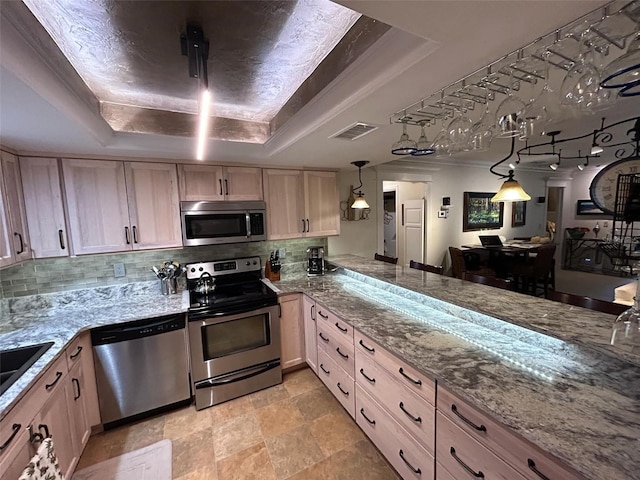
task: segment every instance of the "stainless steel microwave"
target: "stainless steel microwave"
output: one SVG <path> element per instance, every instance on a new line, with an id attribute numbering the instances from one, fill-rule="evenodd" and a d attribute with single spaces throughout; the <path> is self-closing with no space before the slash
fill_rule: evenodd
<path id="1" fill-rule="evenodd" d="M 194 246 L 233 243 L 262 241 L 266 240 L 266 206 L 264 202 L 258 201 L 235 202 L 213 201 L 180 201 L 183 246 Z"/>

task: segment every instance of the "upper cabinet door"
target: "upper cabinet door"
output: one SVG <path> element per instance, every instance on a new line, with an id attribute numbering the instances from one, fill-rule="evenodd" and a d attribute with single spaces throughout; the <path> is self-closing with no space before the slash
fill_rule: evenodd
<path id="1" fill-rule="evenodd" d="M 201 165 L 178 165 L 178 169 L 180 182 L 180 200 L 185 201 L 220 201 L 224 200 L 224 187 L 223 168 L 219 166 Z"/>
<path id="2" fill-rule="evenodd" d="M 18 157 L 6 152 L 2 152 L 2 167 L 4 179 L 4 188 L 6 192 L 6 197 L 9 222 L 9 235 L 11 242 L 15 262 L 20 262 L 31 258 L 31 251 L 29 239 L 24 201 L 22 191 L 22 186 L 18 161 Z"/>
<path id="3" fill-rule="evenodd" d="M 304 179 L 302 171 L 295 170 L 264 169 L 263 174 L 263 181 L 267 215 L 267 239 L 272 240 L 299 238 L 303 236 L 307 229 L 304 214 Z"/>
<path id="4" fill-rule="evenodd" d="M 236 167 L 228 166 L 224 168 L 224 180 L 223 178 L 225 199 L 230 201 L 263 200 L 263 186 L 261 169 L 249 167 Z"/>
<path id="5" fill-rule="evenodd" d="M 338 235 L 340 231 L 340 218 L 339 201 L 337 187 L 336 172 L 331 172 L 304 171 L 305 200 L 305 217 L 308 221 L 306 236 L 321 236 Z"/>
<path id="6" fill-rule="evenodd" d="M 58 160 L 54 158 L 20 157 L 20 166 L 26 211 L 33 258 L 59 257 L 68 256 L 69 252 L 58 164 Z"/>
<path id="7" fill-rule="evenodd" d="M 175 164 L 132 162 L 126 162 L 125 169 L 133 250 L 174 247 L 182 246 L 182 239 L 179 206 L 178 184 Z"/>
<path id="8" fill-rule="evenodd" d="M 133 234 L 130 229 L 123 162 L 62 159 L 64 183 L 69 219 L 70 233 L 73 252 L 77 255 L 124 251 L 132 249 Z"/>
<path id="9" fill-rule="evenodd" d="M 14 257 L 13 242 L 9 234 L 10 226 L 10 220 L 4 186 L 4 178 L 2 164 L 0 161 L 0 185 L 2 188 L 0 191 L 0 267 L 8 266 L 15 262 Z"/>

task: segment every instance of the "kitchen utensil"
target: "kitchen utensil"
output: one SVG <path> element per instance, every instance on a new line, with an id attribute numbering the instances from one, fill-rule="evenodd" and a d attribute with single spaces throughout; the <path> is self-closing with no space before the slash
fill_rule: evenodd
<path id="1" fill-rule="evenodd" d="M 206 294 L 214 292 L 216 287 L 215 282 L 215 278 L 208 272 L 203 272 L 194 289 L 196 293 L 207 295 Z"/>

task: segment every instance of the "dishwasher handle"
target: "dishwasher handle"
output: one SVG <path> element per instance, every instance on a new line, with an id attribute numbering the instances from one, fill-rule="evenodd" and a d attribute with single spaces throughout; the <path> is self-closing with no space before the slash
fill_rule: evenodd
<path id="1" fill-rule="evenodd" d="M 92 345 L 96 346 L 115 343 L 147 337 L 166 333 L 185 328 L 185 314 L 179 314 L 153 318 L 96 328 L 91 331 Z"/>

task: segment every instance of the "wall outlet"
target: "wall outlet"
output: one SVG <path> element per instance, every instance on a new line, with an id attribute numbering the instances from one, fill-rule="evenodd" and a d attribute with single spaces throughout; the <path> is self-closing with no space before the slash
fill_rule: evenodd
<path id="1" fill-rule="evenodd" d="M 126 274 L 125 267 L 124 263 L 118 263 L 114 264 L 114 276 L 117 277 L 124 277 Z"/>
<path id="2" fill-rule="evenodd" d="M 281 259 L 286 257 L 286 248 L 281 248 L 278 250 L 279 256 L 280 260 Z"/>

